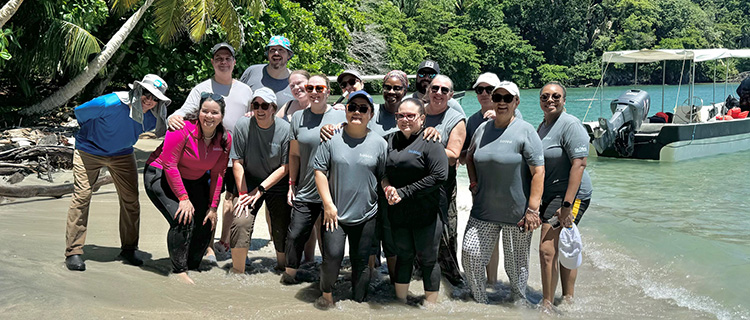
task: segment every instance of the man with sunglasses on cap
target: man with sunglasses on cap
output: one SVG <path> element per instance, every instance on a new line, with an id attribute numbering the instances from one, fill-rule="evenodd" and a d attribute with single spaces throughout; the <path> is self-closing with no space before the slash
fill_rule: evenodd
<path id="1" fill-rule="evenodd" d="M 417 85 L 417 91 L 413 93 L 411 97 L 422 100 L 425 104 L 429 103 L 429 96 L 427 91 L 433 79 L 440 74 L 440 69 L 438 64 L 436 61 L 426 60 L 421 62 L 418 68 L 416 77 Z M 457 100 L 450 98 L 448 101 L 448 107 L 457 111 L 465 118 L 467 118 L 465 112 Z"/>
<path id="2" fill-rule="evenodd" d="M 240 79 L 254 90 L 264 87 L 270 88 L 276 93 L 278 105 L 282 106 L 288 102 L 295 99 L 289 86 L 289 77 L 292 71 L 287 68 L 288 61 L 294 56 L 289 39 L 283 36 L 277 35 L 270 38 L 269 43 L 265 46 L 268 63 L 252 65 L 245 70 Z"/>
<path id="3" fill-rule="evenodd" d="M 106 167 L 112 176 L 118 195 L 120 206 L 120 231 L 121 247 L 120 258 L 132 265 L 140 266 L 144 262 L 135 255 L 139 239 L 140 208 L 138 198 L 138 175 L 133 146 L 138 140 L 141 133 L 156 129 L 157 136 L 163 136 L 166 131 L 166 107 L 172 101 L 164 94 L 168 86 L 159 76 L 148 74 L 141 80 L 129 85 L 132 90 L 112 93 L 98 97 L 75 108 L 75 115 L 81 129 L 76 135 L 76 141 L 73 162 L 74 190 L 67 216 L 65 262 L 68 269 L 74 271 L 84 271 L 86 267 L 82 257 L 86 235 L 93 184 L 97 181 L 101 168 Z"/>
<path id="4" fill-rule="evenodd" d="M 215 45 L 211 50 L 212 57 L 211 62 L 214 69 L 214 76 L 198 84 L 192 89 L 181 108 L 173 113 L 168 119 L 170 130 L 178 130 L 184 127 L 184 117 L 190 114 L 197 114 L 202 92 L 208 92 L 221 95 L 226 103 L 225 113 L 222 122 L 225 129 L 233 135 L 235 123 L 249 111 L 253 92 L 249 86 L 239 80 L 233 79 L 232 75 L 236 62 L 234 48 L 226 42 L 222 42 Z M 219 244 L 215 247 L 222 253 L 229 251 L 229 233 L 232 221 L 232 201 L 238 194 L 234 177 L 231 168 L 231 161 L 224 177 L 225 201 L 222 210 L 222 233 Z M 213 245 L 209 247 L 208 260 L 214 260 Z"/>

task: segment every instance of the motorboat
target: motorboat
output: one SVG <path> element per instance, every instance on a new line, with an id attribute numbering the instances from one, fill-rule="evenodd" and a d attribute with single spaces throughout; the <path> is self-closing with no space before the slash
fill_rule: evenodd
<path id="1" fill-rule="evenodd" d="M 667 120 L 662 123 L 654 123 L 648 117 L 651 103 L 650 93 L 636 89 L 627 90 L 609 104 L 613 115 L 609 118 L 600 117 L 597 121 L 584 123 L 593 146 L 590 153 L 599 157 L 642 159 L 665 161 L 678 161 L 720 154 L 750 150 L 750 118 L 725 120 L 724 115 L 729 111 L 725 101 L 704 104 L 702 99 L 693 96 L 696 62 L 733 58 L 750 58 L 750 49 L 733 50 L 727 49 L 655 49 L 653 50 L 623 51 L 604 52 L 603 59 L 602 86 L 606 67 L 613 63 L 647 63 L 664 62 L 674 60 L 690 62 L 689 98 L 680 105 L 676 105 Z M 662 111 L 664 111 L 664 101 L 662 97 Z"/>

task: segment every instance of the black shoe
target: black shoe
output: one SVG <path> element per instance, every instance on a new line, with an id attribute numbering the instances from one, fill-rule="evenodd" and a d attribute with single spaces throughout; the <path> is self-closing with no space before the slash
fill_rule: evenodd
<path id="1" fill-rule="evenodd" d="M 281 283 L 285 285 L 294 285 L 299 284 L 299 281 L 295 278 L 297 277 L 292 276 L 285 272 L 283 272 L 281 277 L 280 282 Z"/>
<path id="2" fill-rule="evenodd" d="M 135 254 L 135 250 L 125 250 L 125 249 L 121 251 L 119 256 L 123 259 L 123 261 L 134 266 L 139 266 L 143 265 L 143 261 L 136 256 Z"/>
<path id="3" fill-rule="evenodd" d="M 322 296 L 319 296 L 314 303 L 314 307 L 320 310 L 328 310 L 335 307 L 335 303 L 332 303 L 327 300 Z"/>
<path id="4" fill-rule="evenodd" d="M 66 257 L 65 262 L 67 268 L 72 271 L 85 271 L 86 267 L 84 262 L 80 254 L 75 254 L 77 255 L 73 255 Z"/>

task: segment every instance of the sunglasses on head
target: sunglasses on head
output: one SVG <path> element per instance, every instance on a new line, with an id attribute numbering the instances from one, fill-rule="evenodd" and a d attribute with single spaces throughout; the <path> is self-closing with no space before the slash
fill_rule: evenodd
<path id="1" fill-rule="evenodd" d="M 347 87 L 347 85 L 352 86 L 354 86 L 357 82 L 357 80 L 353 78 L 348 80 L 341 81 L 339 84 L 342 89 Z"/>
<path id="2" fill-rule="evenodd" d="M 404 87 L 402 86 L 393 86 L 384 84 L 383 86 L 383 90 L 384 92 L 388 92 L 392 90 L 396 91 L 400 91 L 403 90 Z"/>
<path id="3" fill-rule="evenodd" d="M 504 94 L 506 95 L 500 94 L 493 94 L 492 97 L 492 101 L 496 103 L 502 102 L 509 103 L 513 100 L 515 96 L 511 94 Z"/>
<path id="4" fill-rule="evenodd" d="M 145 91 L 142 95 L 147 98 L 159 104 L 160 100 L 154 96 L 151 92 Z"/>
<path id="5" fill-rule="evenodd" d="M 200 97 L 203 99 L 210 98 L 215 101 L 221 101 L 225 98 L 224 97 L 218 94 L 213 93 L 209 92 L 202 92 Z"/>
<path id="6" fill-rule="evenodd" d="M 419 78 L 427 78 L 432 79 L 438 74 L 436 73 L 429 73 L 431 74 L 423 73 L 418 73 L 417 76 Z"/>
<path id="7" fill-rule="evenodd" d="M 323 93 L 326 89 L 327 87 L 324 85 L 305 85 L 305 89 L 308 93 L 312 93 L 315 89 L 315 92 Z"/>
<path id="8" fill-rule="evenodd" d="M 396 113 L 395 116 L 397 120 L 405 119 L 408 121 L 412 121 L 416 119 L 418 115 L 419 114 L 413 113 Z"/>
<path id="9" fill-rule="evenodd" d="M 480 93 L 484 92 L 487 94 L 491 94 L 494 89 L 494 86 L 478 86 L 474 88 L 477 95 L 482 94 Z"/>
<path id="10" fill-rule="evenodd" d="M 269 103 L 265 102 L 261 103 L 254 101 L 251 103 L 252 109 L 256 110 L 258 109 L 267 110 L 269 109 L 271 105 Z"/>
<path id="11" fill-rule="evenodd" d="M 545 101 L 549 100 L 550 96 L 554 101 L 559 101 L 562 99 L 562 95 L 559 93 L 555 93 L 551 95 L 546 93 L 540 95 L 540 99 L 541 101 Z"/>
<path id="12" fill-rule="evenodd" d="M 450 93 L 451 89 L 447 87 L 437 86 L 439 85 L 434 85 L 430 88 L 433 93 L 436 93 L 441 90 L 442 94 L 446 94 Z"/>
<path id="13" fill-rule="evenodd" d="M 350 112 L 355 112 L 357 111 L 362 114 L 369 112 L 369 105 L 365 104 L 348 103 L 347 107 L 347 111 Z"/>

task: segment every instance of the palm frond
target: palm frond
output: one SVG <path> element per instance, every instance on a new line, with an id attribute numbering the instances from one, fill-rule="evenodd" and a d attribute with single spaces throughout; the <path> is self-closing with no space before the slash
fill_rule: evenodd
<path id="1" fill-rule="evenodd" d="M 185 4 L 187 11 L 187 27 L 190 38 L 196 42 L 200 41 L 204 35 L 210 24 L 210 18 L 213 4 L 213 0 L 187 0 Z"/>
<path id="2" fill-rule="evenodd" d="M 164 44 L 168 43 L 175 39 L 184 29 L 185 9 L 185 5 L 183 0 L 155 0 L 153 6 L 155 7 L 155 11 L 153 15 L 157 34 L 159 34 L 159 41 Z"/>
<path id="3" fill-rule="evenodd" d="M 235 4 L 245 8 L 248 8 L 250 13 L 257 19 L 262 15 L 266 7 L 266 4 L 264 0 L 235 0 L 234 2 Z"/>
<path id="4" fill-rule="evenodd" d="M 115 14 L 119 16 L 134 8 L 137 4 L 141 2 L 141 0 L 110 0 L 111 6 L 111 11 Z"/>
<path id="5" fill-rule="evenodd" d="M 54 19 L 50 27 L 44 37 L 49 48 L 56 51 L 60 54 L 61 67 L 79 71 L 87 65 L 90 55 L 101 52 L 101 42 L 85 29 L 73 23 L 59 19 Z"/>
<path id="6" fill-rule="evenodd" d="M 244 42 L 244 31 L 239 19 L 239 16 L 231 0 L 214 0 L 214 10 L 212 13 L 213 16 L 219 23 L 225 31 L 227 35 L 227 41 L 234 47 L 239 49 Z"/>

